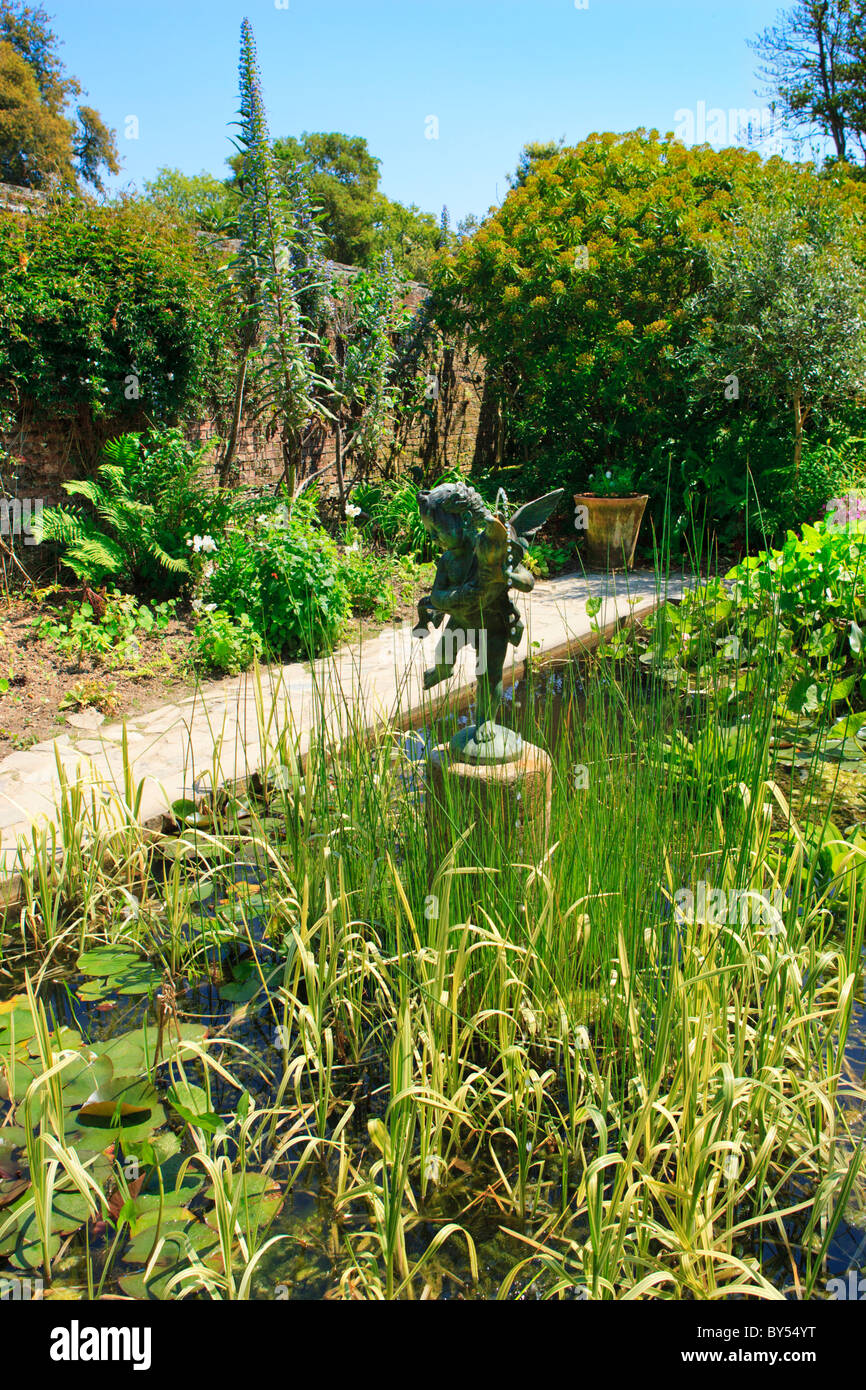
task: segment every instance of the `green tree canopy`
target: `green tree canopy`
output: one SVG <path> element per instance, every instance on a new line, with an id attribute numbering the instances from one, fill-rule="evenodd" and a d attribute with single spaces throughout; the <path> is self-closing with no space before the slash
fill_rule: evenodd
<path id="1" fill-rule="evenodd" d="M 178 169 L 164 166 L 158 170 L 155 178 L 145 182 L 144 188 L 148 201 L 208 231 L 224 233 L 229 236 L 237 236 L 237 194 L 226 182 L 205 171 L 197 175 L 187 175 Z"/>
<path id="2" fill-rule="evenodd" d="M 70 168 L 69 156 L 73 129 L 71 123 L 48 107 L 42 100 L 34 71 L 9 43 L 4 41 L 0 45 L 0 182 L 36 189 L 42 188 L 53 174 L 69 182 Z"/>
<path id="3" fill-rule="evenodd" d="M 711 282 L 710 246 L 730 237 L 734 207 L 749 195 L 763 203 L 775 189 L 821 188 L 850 224 L 858 262 L 864 264 L 863 225 L 866 189 L 841 166 L 820 181 L 810 166 L 797 166 L 742 149 L 690 148 L 650 131 L 595 135 L 541 164 L 455 252 L 437 257 L 432 308 L 444 333 L 463 332 L 486 359 L 488 384 L 498 397 L 506 462 L 513 463 L 520 487 L 582 486 L 597 464 L 635 462 L 644 486 L 662 500 L 671 466 L 676 488 L 686 492 L 707 465 L 714 441 L 727 429 L 736 457 L 734 430 L 748 419 L 762 427 L 790 430 L 791 415 L 784 399 L 738 415 L 720 385 L 712 402 L 695 392 L 696 369 L 685 357 L 694 333 L 688 302 Z M 740 481 L 748 475 L 741 456 L 737 464 Z"/>
<path id="4" fill-rule="evenodd" d="M 58 53 L 59 41 L 50 27 L 50 18 L 44 9 L 30 7 L 17 0 L 0 0 L 0 168 L 4 181 L 36 189 L 43 188 L 53 175 L 69 186 L 78 180 L 101 191 L 103 170 L 116 174 L 119 169 L 115 137 L 93 107 L 75 104 L 84 91 L 77 79 L 67 74 Z"/>
<path id="5" fill-rule="evenodd" d="M 774 408 L 781 401 L 793 411 L 795 476 L 799 475 L 805 423 L 811 411 L 823 403 L 838 407 L 866 387 L 866 326 L 862 269 L 856 262 L 852 237 L 837 209 L 813 190 L 802 188 L 748 203 L 734 212 L 732 236 L 709 245 L 710 284 L 691 304 L 697 325 L 693 355 L 704 371 L 708 388 L 720 392 L 722 381 L 736 379 L 737 392 Z"/>
<path id="6" fill-rule="evenodd" d="M 408 278 L 426 283 L 430 276 L 434 256 L 441 244 L 441 227 L 433 214 L 422 212 L 414 203 L 407 206 L 378 193 L 374 201 L 373 244 L 375 258 L 390 252 L 395 267 Z"/>
<path id="7" fill-rule="evenodd" d="M 836 159 L 862 162 L 866 157 L 866 0 L 799 0 L 782 15 L 777 24 L 764 30 L 752 44 L 762 62 L 761 75 L 769 84 L 770 92 L 777 97 L 782 120 L 789 129 L 810 130 L 832 139 Z"/>
<path id="8" fill-rule="evenodd" d="M 296 201 L 296 182 L 300 180 L 318 224 L 324 234 L 323 254 L 333 261 L 373 269 L 389 251 L 399 272 L 411 278 L 427 281 L 441 237 L 437 218 L 413 205 L 407 206 L 387 197 L 378 189 L 380 160 L 371 154 L 365 138 L 338 133 L 306 132 L 299 138 L 289 136 L 276 139 L 273 144 L 274 160 L 278 175 Z M 229 161 L 235 174 L 228 184 L 233 196 L 239 188 L 240 160 L 236 154 Z"/>
<path id="9" fill-rule="evenodd" d="M 556 157 L 563 147 L 564 142 L 561 138 L 559 141 L 532 141 L 525 144 L 520 153 L 515 171 L 507 175 L 508 181 L 511 188 L 522 187 L 536 170 L 537 165 L 545 160 Z"/>

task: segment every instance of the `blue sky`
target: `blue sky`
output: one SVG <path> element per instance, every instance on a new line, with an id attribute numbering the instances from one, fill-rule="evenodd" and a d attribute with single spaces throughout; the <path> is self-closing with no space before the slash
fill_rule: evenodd
<path id="1" fill-rule="evenodd" d="M 332 129 L 365 136 L 380 164 L 383 192 L 438 214 L 445 203 L 454 222 L 469 212 L 479 215 L 503 197 L 520 148 L 528 140 L 564 137 L 571 144 L 593 131 L 646 127 L 673 130 L 677 112 L 691 110 L 700 135 L 699 102 L 707 113 L 761 107 L 755 57 L 746 42 L 780 13 L 779 0 L 590 0 L 584 9 L 571 0 L 287 0 L 234 0 L 42 0 L 64 42 L 63 59 L 88 90 L 88 99 L 116 129 L 124 168 L 117 185 L 140 184 L 162 165 L 223 175 L 236 104 L 239 21 L 248 14 L 256 34 L 272 135 Z M 709 124 L 710 143 L 731 143 L 737 135 Z M 126 138 L 128 116 L 138 117 L 138 139 Z"/>

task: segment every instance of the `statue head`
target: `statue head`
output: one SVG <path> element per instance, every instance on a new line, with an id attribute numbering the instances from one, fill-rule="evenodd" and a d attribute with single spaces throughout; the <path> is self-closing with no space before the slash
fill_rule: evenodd
<path id="1" fill-rule="evenodd" d="M 426 531 L 443 549 L 457 548 L 472 542 L 481 526 L 492 516 L 480 495 L 464 482 L 441 484 L 428 492 L 420 492 L 418 498 L 419 511 Z"/>

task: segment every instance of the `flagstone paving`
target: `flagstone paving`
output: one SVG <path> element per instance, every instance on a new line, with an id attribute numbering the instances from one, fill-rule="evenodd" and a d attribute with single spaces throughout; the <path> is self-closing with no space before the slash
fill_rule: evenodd
<path id="1" fill-rule="evenodd" d="M 117 723 L 69 731 L 0 761 L 0 902 L 4 880 L 13 875 L 20 837 L 32 841 L 32 827 L 58 822 L 59 765 L 66 778 L 103 797 L 105 817 L 123 816 L 123 740 L 125 735 L 134 786 L 145 782 L 137 819 L 146 824 L 166 812 L 175 799 L 192 795 L 211 780 L 217 784 L 241 778 L 259 767 L 283 730 L 288 729 L 303 756 L 315 729 L 324 725 L 333 737 L 347 730 L 354 710 L 368 729 L 385 720 L 404 727 L 444 700 L 467 703 L 474 687 L 472 656 L 461 652 L 451 681 L 426 695 L 420 678 L 431 661 L 438 634 L 432 633 L 423 641 L 413 637 L 408 623 L 313 663 L 266 667 L 260 673 L 261 706 L 257 709 L 257 683 L 250 673 L 211 684 L 186 699 Z M 665 597 L 679 597 L 681 578 L 669 576 L 661 594 L 652 573 L 623 575 L 570 575 L 540 583 L 522 599 L 526 631 L 505 672 L 506 682 L 520 677 L 525 660 L 559 658 L 597 641 L 597 629 L 609 629 L 628 615 L 644 615 Z M 595 620 L 587 617 L 586 602 L 597 595 L 603 604 Z"/>

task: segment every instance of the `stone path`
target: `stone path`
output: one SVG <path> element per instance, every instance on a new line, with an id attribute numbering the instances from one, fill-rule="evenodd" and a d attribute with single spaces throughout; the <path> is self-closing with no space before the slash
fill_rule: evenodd
<path id="1" fill-rule="evenodd" d="M 32 827 L 58 822 L 59 763 L 66 777 L 102 798 L 105 818 L 123 818 L 124 780 L 122 742 L 125 729 L 134 785 L 145 783 L 137 817 L 144 824 L 165 812 L 175 798 L 194 795 L 195 785 L 240 779 L 263 763 L 262 743 L 271 748 L 287 726 L 304 754 L 314 729 L 323 722 L 333 735 L 346 730 L 352 717 L 368 728 L 383 720 L 403 726 L 447 699 L 468 703 L 475 685 L 471 654 L 460 653 L 451 682 L 425 695 L 420 675 L 431 662 L 437 633 L 420 642 L 406 624 L 314 663 L 264 667 L 259 686 L 250 673 L 215 683 L 187 699 L 132 718 L 93 729 L 74 729 L 0 761 L 0 901 L 14 897 L 12 880 L 21 836 L 32 844 Z M 538 583 L 532 593 L 522 598 L 526 630 L 519 649 L 510 648 L 505 681 L 520 678 L 526 658 L 559 658 L 597 641 L 585 609 L 588 598 L 599 595 L 604 602 L 594 622 L 607 631 L 628 614 L 646 614 L 663 596 L 678 597 L 682 586 L 679 576 L 670 576 L 661 595 L 652 574 L 570 576 Z"/>

